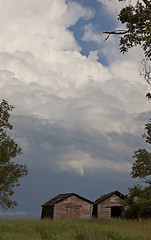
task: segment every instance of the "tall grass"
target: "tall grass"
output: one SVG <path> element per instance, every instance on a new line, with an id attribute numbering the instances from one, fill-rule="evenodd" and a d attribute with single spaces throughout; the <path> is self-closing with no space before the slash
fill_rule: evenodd
<path id="1" fill-rule="evenodd" d="M 54 221 L 48 220 L 0 220 L 0 240 L 151 240 L 151 220 L 134 220 L 112 219 L 74 219 L 70 220 L 69 218 L 65 220 Z"/>

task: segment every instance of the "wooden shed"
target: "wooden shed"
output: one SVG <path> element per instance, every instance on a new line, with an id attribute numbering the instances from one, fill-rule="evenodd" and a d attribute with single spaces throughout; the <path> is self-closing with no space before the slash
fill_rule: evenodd
<path id="1" fill-rule="evenodd" d="M 72 218 L 90 218 L 92 215 L 93 206 L 93 202 L 74 193 L 67 193 L 65 194 L 60 194 L 50 200 L 42 205 L 42 209 L 41 218 L 47 218 L 57 220 L 57 219 Z"/>
<path id="2" fill-rule="evenodd" d="M 118 191 L 113 191 L 113 192 L 106 194 L 97 199 L 94 203 L 93 208 L 93 216 L 98 218 L 102 217 L 103 218 L 117 217 L 121 217 L 122 215 L 122 200 L 126 198 L 127 197 Z"/>

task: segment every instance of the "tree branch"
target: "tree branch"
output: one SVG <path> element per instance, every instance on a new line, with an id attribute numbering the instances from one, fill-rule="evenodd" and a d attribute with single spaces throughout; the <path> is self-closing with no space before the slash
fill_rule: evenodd
<path id="1" fill-rule="evenodd" d="M 151 185 L 151 180 L 147 179 L 149 178 L 144 177 L 145 182 Z"/>
<path id="2" fill-rule="evenodd" d="M 128 30 L 115 30 L 117 31 L 112 31 L 104 32 L 102 33 L 108 34 L 105 40 L 106 41 L 109 37 L 111 35 L 117 35 L 124 34 L 128 33 Z"/>
<path id="3" fill-rule="evenodd" d="M 151 66 L 146 64 L 149 62 L 149 59 L 143 59 L 142 62 L 143 68 L 141 72 L 140 70 L 140 75 L 144 76 L 144 78 L 148 84 L 151 84 Z"/>

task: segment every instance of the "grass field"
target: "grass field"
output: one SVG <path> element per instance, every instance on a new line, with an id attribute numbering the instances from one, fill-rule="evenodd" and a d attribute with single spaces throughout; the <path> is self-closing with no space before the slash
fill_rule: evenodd
<path id="1" fill-rule="evenodd" d="M 70 220 L 61 220 L 57 221 L 45 220 L 0 220 L 0 240 L 133 240 L 151 240 L 151 219 L 145 220 L 134 220 L 112 219 L 87 219 L 89 220 L 81 219 Z"/>

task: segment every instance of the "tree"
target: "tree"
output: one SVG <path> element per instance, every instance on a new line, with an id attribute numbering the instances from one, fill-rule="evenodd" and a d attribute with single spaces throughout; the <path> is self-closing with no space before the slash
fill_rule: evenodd
<path id="1" fill-rule="evenodd" d="M 140 185 L 134 186 L 133 188 L 129 188 L 129 192 L 125 201 L 124 199 L 124 206 L 127 206 L 128 208 L 126 212 L 125 216 L 130 217 L 136 218 L 139 217 L 151 217 L 151 152 L 149 152 L 145 149 L 138 149 L 138 150 L 134 152 L 134 154 L 133 158 L 135 158 L 136 159 L 132 167 L 131 174 L 132 178 L 136 178 L 140 179 L 143 183 L 144 187 Z M 151 144 L 151 120 L 149 124 L 148 122 L 145 127 L 146 133 L 143 137 L 144 137 L 147 143 Z"/>
<path id="2" fill-rule="evenodd" d="M 12 161 L 12 159 L 16 157 L 22 153 L 21 149 L 9 135 L 8 136 L 9 131 L 13 129 L 13 127 L 10 123 L 10 113 L 14 108 L 13 106 L 8 104 L 7 100 L 3 100 L 0 104 L 0 204 L 3 208 L 8 209 L 6 208 L 11 208 L 17 205 L 17 203 L 16 202 L 11 200 L 10 198 L 14 193 L 14 187 L 20 186 L 19 182 L 19 178 L 23 176 L 28 174 L 27 166 L 23 165 L 19 165 L 19 164 Z"/>
<path id="3" fill-rule="evenodd" d="M 142 60 L 143 68 L 141 74 L 148 83 L 151 84 L 151 68 L 150 64 L 151 58 L 151 0 L 142 0 L 141 2 L 137 0 L 135 6 L 132 5 L 131 2 L 125 7 L 121 10 L 118 16 L 118 20 L 125 25 L 125 30 L 116 30 L 109 32 L 103 32 L 107 34 L 107 40 L 111 34 L 115 34 L 121 36 L 119 46 L 121 52 L 124 53 L 128 52 L 128 50 L 138 45 L 140 45 L 144 52 L 144 56 Z M 129 192 L 126 199 L 123 204 L 128 207 L 126 213 L 128 217 L 151 217 L 151 152 L 149 152 L 145 149 L 138 149 L 134 154 L 135 161 L 133 164 L 131 174 L 132 178 L 137 178 L 144 182 L 145 186 L 138 185 L 133 187 L 134 188 L 129 188 Z M 151 144 L 151 119 L 150 122 L 145 125 L 146 134 L 143 136 L 147 143 Z M 151 93 L 147 93 L 146 97 L 151 100 Z M 125 0 L 118 0 L 121 1 Z"/>
<path id="4" fill-rule="evenodd" d="M 116 30 L 108 32 L 103 32 L 107 34 L 108 34 L 106 40 L 112 34 L 120 35 L 120 41 L 119 45 L 121 53 L 129 52 L 127 51 L 135 46 L 140 45 L 143 50 L 144 54 L 144 58 L 142 60 L 143 68 L 141 72 L 145 79 L 150 85 L 151 83 L 151 69 L 150 65 L 151 55 L 151 1 L 149 0 L 142 0 L 141 2 L 137 0 L 135 6 L 133 6 L 130 1 L 128 5 L 129 6 L 124 7 L 120 12 L 118 16 L 118 20 L 123 24 L 125 25 L 125 30 Z M 151 96 L 150 93 L 148 93 L 147 96 L 150 100 Z M 120 2 L 126 0 L 119 0 Z"/>
<path id="5" fill-rule="evenodd" d="M 129 188 L 129 192 L 126 199 L 124 200 L 123 201 L 123 205 L 126 210 L 125 213 L 125 217 L 128 218 L 146 218 L 151 217 L 151 187 L 149 187 L 143 188 L 142 186 L 138 185 L 137 185 L 132 188 Z"/>
<path id="6" fill-rule="evenodd" d="M 138 178 L 142 180 L 145 180 L 143 181 L 147 184 L 150 184 L 151 186 L 151 153 L 149 152 L 145 149 L 138 149 L 138 150 L 134 152 L 134 156 L 136 159 L 136 160 L 133 165 L 132 167 L 132 171 L 131 172 L 132 178 Z"/>

